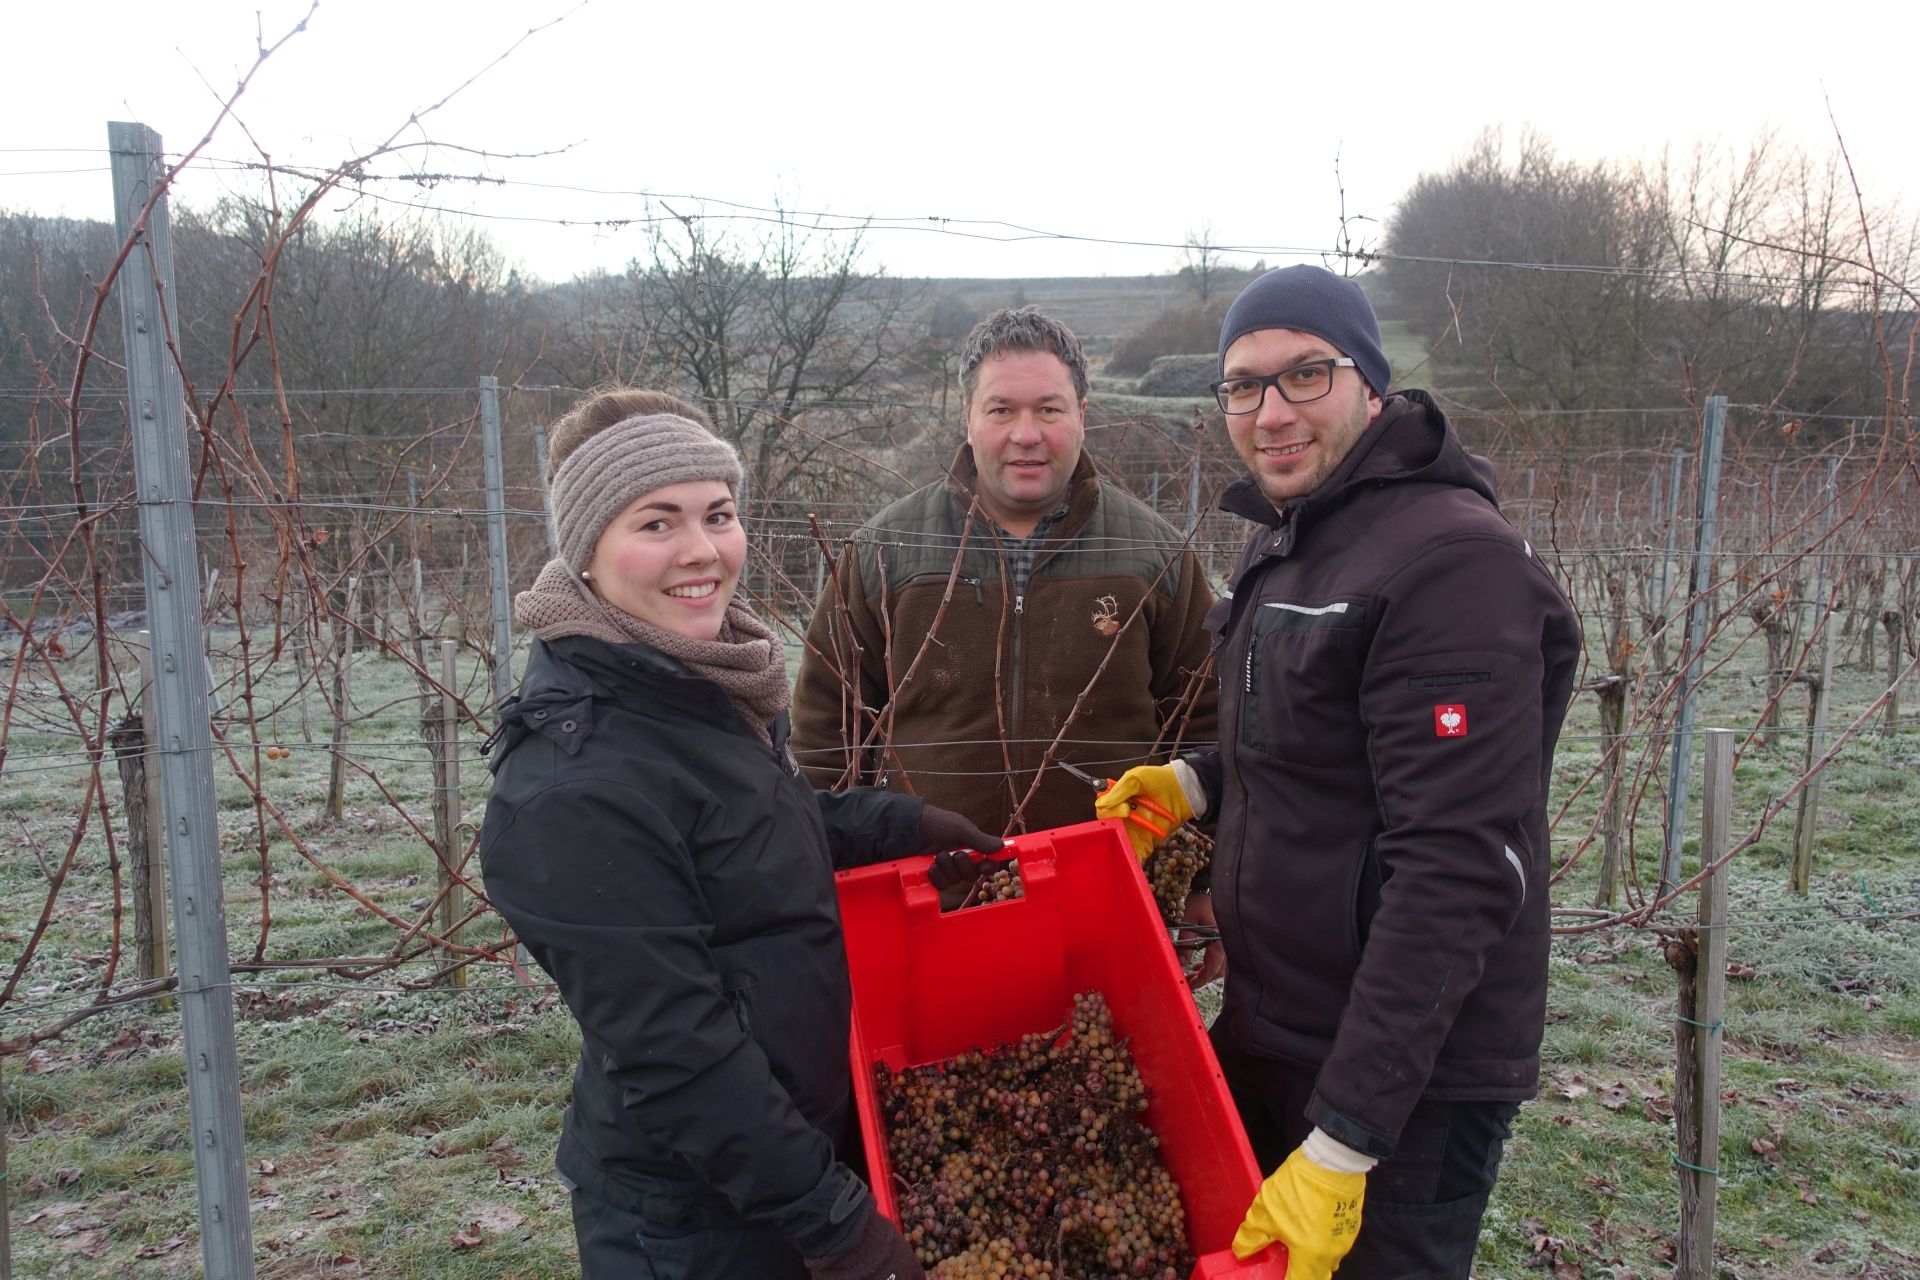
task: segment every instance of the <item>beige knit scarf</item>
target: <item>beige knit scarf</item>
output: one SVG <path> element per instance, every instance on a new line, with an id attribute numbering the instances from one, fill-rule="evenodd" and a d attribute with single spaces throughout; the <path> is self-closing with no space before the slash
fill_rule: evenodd
<path id="1" fill-rule="evenodd" d="M 717 684 L 763 741 L 770 743 L 770 725 L 790 703 L 783 650 L 773 633 L 736 594 L 728 606 L 716 640 L 697 641 L 641 620 L 604 602 L 557 559 L 545 565 L 531 589 L 514 597 L 515 621 L 548 642 L 566 636 L 587 636 L 614 645 L 642 643 L 681 662 L 695 675 Z"/>

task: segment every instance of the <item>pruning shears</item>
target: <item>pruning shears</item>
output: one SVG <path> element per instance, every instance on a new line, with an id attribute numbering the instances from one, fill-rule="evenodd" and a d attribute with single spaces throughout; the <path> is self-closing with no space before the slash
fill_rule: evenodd
<path id="1" fill-rule="evenodd" d="M 1218 927 L 1182 923 L 1170 927 L 1170 931 L 1175 935 L 1172 944 L 1176 949 L 1189 951 L 1200 950 L 1210 945 L 1221 941 L 1221 933 Z"/>
<path id="2" fill-rule="evenodd" d="M 1172 812 L 1142 793 L 1131 800 L 1132 809 L 1125 819 L 1152 835 L 1158 840 L 1164 840 L 1177 822 Z M 1098 777 L 1064 761 L 1055 761 L 1057 765 L 1073 776 L 1090 785 L 1103 797 L 1115 784 L 1115 779 Z M 1165 826 L 1157 824 L 1141 814 L 1141 808 L 1164 819 Z"/>

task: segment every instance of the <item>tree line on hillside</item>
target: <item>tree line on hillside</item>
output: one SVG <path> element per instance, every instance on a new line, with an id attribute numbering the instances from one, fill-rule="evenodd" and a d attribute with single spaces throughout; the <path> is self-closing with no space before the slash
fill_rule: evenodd
<path id="1" fill-rule="evenodd" d="M 619 269 L 552 285 L 520 277 L 486 233 L 452 221 L 385 220 L 365 211 L 286 227 L 273 209 L 230 198 L 207 212 L 177 207 L 173 218 L 176 295 L 171 301 L 182 366 L 198 406 L 255 419 L 246 428 L 260 454 L 284 466 L 284 436 L 298 435 L 307 486 L 362 484 L 371 468 L 405 457 L 440 426 L 471 414 L 475 379 L 492 373 L 506 385 L 579 389 L 614 380 L 677 386 L 709 405 L 719 431 L 743 448 L 757 475 L 844 470 L 852 456 L 897 445 L 915 424 L 900 409 L 928 401 L 948 349 L 973 321 L 929 309 L 919 283 L 891 280 L 867 268 L 862 237 L 828 235 L 796 218 L 781 217 L 761 236 L 722 235 L 695 218 L 653 222 L 645 254 Z M 67 433 L 67 405 L 95 285 L 120 249 L 106 223 L 0 213 L 0 389 L 0 441 Z M 108 442 L 124 433 L 124 406 L 117 398 L 118 312 L 111 304 L 102 311 L 79 412 L 82 438 Z M 252 393 L 287 391 L 284 415 Z"/>
<path id="2" fill-rule="evenodd" d="M 1920 248 L 1920 224 L 1897 210 L 1858 200 L 1842 155 L 1813 156 L 1764 134 L 1743 147 L 1704 145 L 1643 160 L 1583 163 L 1558 155 L 1546 137 L 1527 131 L 1513 145 L 1490 129 L 1448 168 L 1419 176 L 1402 198 L 1386 231 L 1382 269 L 1386 307 L 1433 351 L 1426 379 L 1477 406 L 1559 410 L 1661 408 L 1724 393 L 1736 404 L 1768 406 L 1781 418 L 1879 413 L 1888 399 L 1882 340 L 1897 367 L 1904 367 L 1915 314 L 1911 292 Z M 1876 291 L 1870 261 L 1885 277 Z"/>
<path id="3" fill-rule="evenodd" d="M 1492 128 L 1448 166 L 1417 176 L 1385 224 L 1380 243 L 1325 258 L 1331 268 L 1358 272 L 1384 320 L 1401 324 L 1428 354 L 1418 366 L 1395 369 L 1407 385 L 1433 386 L 1467 409 L 1501 413 L 1609 411 L 1693 406 L 1710 393 L 1766 408 L 1781 425 L 1883 411 L 1888 398 L 1888 366 L 1903 376 L 1914 331 L 1920 220 L 1857 196 L 1842 155 L 1813 156 L 1764 134 L 1743 148 L 1704 144 L 1644 160 L 1583 163 L 1560 156 L 1545 136 L 1525 131 L 1513 145 Z M 1142 394 L 1158 394 L 1163 381 L 1200 389 L 1227 305 L 1249 274 L 1226 263 L 1209 227 L 1189 235 L 1180 274 L 1188 293 L 1116 341 L 1108 371 L 1137 376 Z M 1596 439 L 1623 433 L 1594 421 Z"/>
<path id="4" fill-rule="evenodd" d="M 651 221 L 644 251 L 624 267 L 553 285 L 520 277 L 486 233 L 456 221 L 382 219 L 364 208 L 330 219 L 288 217 L 281 208 L 231 198 L 206 211 L 176 206 L 172 217 L 175 287 L 165 306 L 192 408 L 199 496 L 241 503 L 224 558 L 238 564 L 261 539 L 306 564 L 311 586 L 366 569 L 403 581 L 415 556 L 451 575 L 448 592 L 460 595 L 485 542 L 481 523 L 443 515 L 484 507 L 477 380 L 490 374 L 501 382 L 509 509 L 540 507 L 531 426 L 550 421 L 588 387 L 608 382 L 674 387 L 705 404 L 720 432 L 740 447 L 754 479 L 752 498 L 807 503 L 869 501 L 942 462 L 953 441 L 935 412 L 954 347 L 975 318 L 927 304 L 925 283 L 891 279 L 866 266 L 864 240 L 783 215 L 756 234 L 722 232 L 696 218 Z M 9 505 L 28 514 L 75 502 L 121 528 L 131 487 L 117 301 L 96 290 L 121 248 L 106 223 L 0 213 L 0 478 Z M 27 515 L 6 529 L 0 569 L 9 584 L 31 583 L 73 551 L 68 522 Z M 109 612 L 134 606 L 138 567 L 131 539 L 110 537 L 111 561 Z M 547 550 L 541 521 L 515 518 L 508 527 L 513 564 L 537 564 Z M 227 523 L 217 506 L 204 506 L 207 533 Z"/>
<path id="5" fill-rule="evenodd" d="M 763 488 L 806 501 L 860 500 L 927 474 L 951 446 L 953 358 L 975 312 L 953 293 L 871 269 L 864 240 L 782 212 L 754 232 L 653 207 L 644 252 L 622 268 L 555 284 L 521 278 L 485 232 L 455 221 L 381 219 L 366 205 L 327 220 L 234 196 L 207 210 L 175 209 L 175 323 L 183 365 L 203 415 L 220 415 L 289 493 L 358 492 L 434 464 L 469 437 L 475 377 L 489 372 L 511 387 L 554 389 L 511 410 L 535 415 L 564 406 L 566 394 L 610 379 L 675 386 L 709 403 L 721 432 L 740 445 Z M 1914 330 L 1911 293 L 1866 289 L 1868 256 L 1889 282 L 1912 278 L 1917 237 L 1913 220 L 1857 200 L 1841 159 L 1808 156 L 1764 137 L 1744 148 L 1706 147 L 1635 162 L 1574 162 L 1532 132 L 1512 146 L 1491 130 L 1447 168 L 1417 177 L 1384 230 L 1378 266 L 1363 276 L 1388 321 L 1399 321 L 1430 353 L 1426 366 L 1400 370 L 1410 384 L 1436 386 L 1458 404 L 1489 411 L 1666 409 L 1714 393 L 1774 409 L 1783 423 L 1879 411 L 1888 399 L 1886 348 L 1897 371 Z M 108 224 L 0 213 L 0 443 L 29 446 L 71 432 L 87 452 L 79 471 L 115 454 L 125 430 L 115 371 L 118 308 L 104 307 L 82 396 L 69 404 L 94 285 L 119 250 Z M 1211 352 L 1223 308 L 1251 272 L 1225 261 L 1210 226 L 1190 235 L 1180 275 L 1189 295 L 1114 343 L 1108 373 L 1145 373 L 1157 355 Z M 1204 359 L 1175 379 L 1184 394 L 1204 396 Z"/>

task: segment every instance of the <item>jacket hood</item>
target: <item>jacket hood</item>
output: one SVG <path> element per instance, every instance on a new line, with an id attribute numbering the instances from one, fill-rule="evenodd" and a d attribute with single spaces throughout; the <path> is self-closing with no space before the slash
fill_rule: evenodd
<path id="1" fill-rule="evenodd" d="M 573 702 L 585 697 L 615 695 L 623 691 L 644 690 L 653 694 L 660 686 L 694 682 L 696 678 L 672 658 L 642 643 L 616 645 L 586 636 L 569 636 L 549 641 L 537 641 L 532 645 L 516 698 L 503 707 L 524 715 L 529 707 Z"/>
<path id="2" fill-rule="evenodd" d="M 1355 489 L 1386 483 L 1419 482 L 1463 488 L 1476 492 L 1497 508 L 1494 467 L 1487 459 L 1468 453 L 1430 393 L 1415 389 L 1394 394 L 1331 475 L 1310 493 L 1289 505 L 1285 513 L 1276 510 L 1250 474 L 1232 483 L 1222 495 L 1221 509 L 1273 527 L 1290 517 L 1303 527 L 1343 504 Z"/>

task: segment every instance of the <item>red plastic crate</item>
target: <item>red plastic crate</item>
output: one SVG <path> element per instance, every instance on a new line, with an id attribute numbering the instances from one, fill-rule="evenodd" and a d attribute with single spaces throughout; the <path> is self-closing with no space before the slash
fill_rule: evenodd
<path id="1" fill-rule="evenodd" d="M 853 990 L 852 1072 L 871 1185 L 882 1212 L 899 1221 L 871 1071 L 876 1060 L 895 1070 L 939 1061 L 1059 1025 L 1078 991 L 1101 991 L 1150 1093 L 1144 1121 L 1160 1139 L 1159 1154 L 1182 1189 L 1190 1245 L 1198 1257 L 1193 1280 L 1280 1280 L 1286 1272 L 1285 1251 L 1278 1246 L 1242 1263 L 1228 1246 L 1262 1180 L 1145 879 L 1119 820 L 1105 820 L 1022 835 L 1010 842 L 1020 864 L 1024 898 L 942 915 L 926 874 L 929 858 L 905 859 L 836 875 Z"/>

